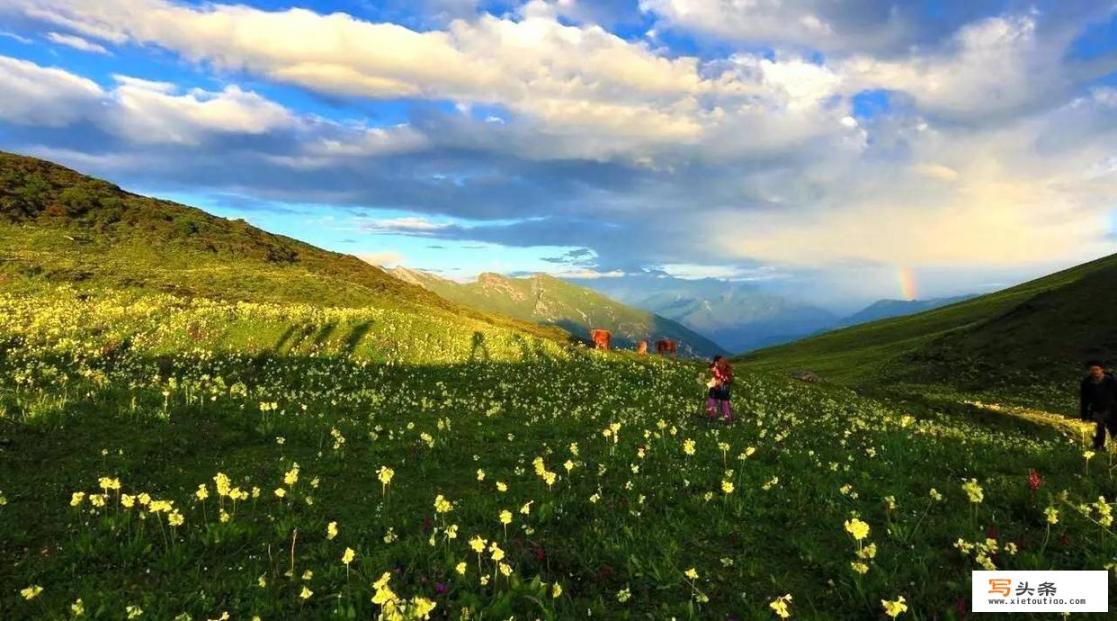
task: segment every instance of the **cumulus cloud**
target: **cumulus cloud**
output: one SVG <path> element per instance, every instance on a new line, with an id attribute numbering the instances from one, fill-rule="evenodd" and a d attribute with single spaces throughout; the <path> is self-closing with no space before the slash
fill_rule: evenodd
<path id="1" fill-rule="evenodd" d="M 88 108 L 104 96 L 102 89 L 94 82 L 57 68 L 43 67 L 27 61 L 0 56 L 0 82 L 3 86 L 4 95 L 0 100 L 0 119 L 20 125 L 38 125 L 50 127 L 61 127 L 78 120 Z"/>
<path id="2" fill-rule="evenodd" d="M 733 43 L 728 53 L 688 57 L 646 39 L 622 38 L 597 25 L 587 2 L 535 0 L 501 16 L 478 12 L 473 2 L 446 4 L 455 17 L 422 29 L 300 9 L 265 10 L 248 6 L 151 0 L 8 0 L 0 13 L 104 46 L 127 44 L 161 48 L 225 79 L 245 75 L 373 108 L 380 99 L 411 101 L 406 123 L 378 126 L 301 115 L 236 84 L 205 91 L 123 77 L 102 86 L 68 72 L 0 58 L 0 119 L 11 125 L 6 143 L 63 155 L 111 176 L 126 174 L 153 183 L 230 190 L 264 199 L 389 208 L 414 216 L 357 222 L 366 231 L 528 246 L 579 247 L 593 253 L 554 259 L 603 272 L 669 265 L 695 274 L 732 275 L 757 262 L 803 270 L 892 265 L 1010 265 L 1037 253 L 1072 260 L 1109 249 L 1104 213 L 1117 197 L 1116 94 L 1089 81 L 1115 68 L 1112 55 L 1084 64 L 1067 58 L 1066 47 L 1098 7 L 1064 2 L 1058 10 L 991 11 L 982 3 L 951 3 L 950 16 L 928 27 L 904 3 L 880 2 L 644 0 L 640 7 L 662 27 L 714 34 Z M 853 96 L 865 90 L 887 91 L 892 108 L 868 116 L 851 109 Z M 144 163 L 126 168 L 125 155 Z"/>
<path id="3" fill-rule="evenodd" d="M 405 260 L 404 256 L 397 251 L 384 251 L 368 253 L 359 253 L 355 255 L 360 259 L 372 265 L 380 267 L 394 267 L 403 264 Z"/>

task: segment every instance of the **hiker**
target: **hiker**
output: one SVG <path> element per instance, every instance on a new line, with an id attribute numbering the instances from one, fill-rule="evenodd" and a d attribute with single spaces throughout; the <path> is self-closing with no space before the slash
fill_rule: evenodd
<path id="1" fill-rule="evenodd" d="M 730 401 L 731 397 L 730 391 L 733 379 L 733 371 L 728 359 L 717 354 L 709 368 L 710 377 L 707 383 L 708 391 L 706 405 L 707 416 L 713 421 L 719 414 L 724 422 L 732 422 L 733 418 L 732 410 Z"/>
<path id="2" fill-rule="evenodd" d="M 1082 381 L 1080 389 L 1080 415 L 1083 420 L 1093 420 L 1097 426 L 1092 447 L 1096 450 L 1104 449 L 1107 428 L 1111 437 L 1117 435 L 1117 377 L 1106 370 L 1104 364 L 1099 361 L 1087 362 L 1088 374 Z"/>

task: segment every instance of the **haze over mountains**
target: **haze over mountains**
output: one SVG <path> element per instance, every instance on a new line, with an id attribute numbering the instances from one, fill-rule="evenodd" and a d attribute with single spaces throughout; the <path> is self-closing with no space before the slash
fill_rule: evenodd
<path id="1" fill-rule="evenodd" d="M 597 290 L 627 304 L 653 312 L 675 321 L 713 340 L 731 352 L 744 352 L 788 342 L 841 327 L 928 310 L 963 300 L 970 296 L 918 300 L 880 300 L 850 316 L 843 316 L 816 305 L 764 290 L 752 283 L 732 281 L 714 278 L 692 279 L 677 278 L 666 274 L 649 272 L 612 278 L 576 279 L 572 281 Z"/>

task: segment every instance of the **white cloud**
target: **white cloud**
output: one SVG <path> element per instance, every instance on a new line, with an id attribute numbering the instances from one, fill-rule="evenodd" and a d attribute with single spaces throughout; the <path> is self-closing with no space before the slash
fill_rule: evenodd
<path id="1" fill-rule="evenodd" d="M 403 233 L 415 235 L 429 234 L 450 227 L 448 224 L 434 222 L 420 217 L 401 217 L 388 219 L 370 219 L 359 222 L 359 227 L 364 230 L 376 233 Z"/>
<path id="2" fill-rule="evenodd" d="M 104 55 L 108 55 L 109 51 L 103 46 L 89 41 L 78 36 L 63 34 L 55 32 L 51 32 L 47 34 L 47 39 L 52 42 L 70 47 L 82 51 Z"/>
<path id="3" fill-rule="evenodd" d="M 81 119 L 88 109 L 104 97 L 104 92 L 96 83 L 60 69 L 43 67 L 27 61 L 0 56 L 0 86 L 3 90 L 3 95 L 0 99 L 0 119 L 20 125 L 37 125 L 51 127 L 62 127 Z"/>

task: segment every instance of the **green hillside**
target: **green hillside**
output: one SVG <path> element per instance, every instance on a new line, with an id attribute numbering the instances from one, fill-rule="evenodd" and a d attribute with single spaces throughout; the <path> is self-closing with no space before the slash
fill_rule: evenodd
<path id="1" fill-rule="evenodd" d="M 73 286 L 80 293 L 113 290 L 162 293 L 219 300 L 281 303 L 290 302 L 336 307 L 366 307 L 417 311 L 471 324 L 478 322 L 564 341 L 569 336 L 555 329 L 483 314 L 445 300 L 421 287 L 405 283 L 355 257 L 327 251 L 293 239 L 264 232 L 243 221 L 220 218 L 191 207 L 128 193 L 115 186 L 46 161 L 0 152 L 0 282 L 6 291 L 39 291 L 63 284 Z"/>
<path id="2" fill-rule="evenodd" d="M 1010 401 L 1040 403 L 1066 411 L 1072 407 L 1069 388 L 1082 371 L 1082 361 L 1092 357 L 1110 357 L 1117 348 L 1117 326 L 1105 312 L 1117 299 L 1117 254 L 1000 291 L 918 314 L 859 325 L 742 356 L 739 361 L 751 369 L 783 373 L 809 370 L 828 380 L 855 386 L 922 392 L 947 389 L 971 395 L 994 395 Z"/>
<path id="3" fill-rule="evenodd" d="M 423 271 L 398 268 L 392 272 L 401 279 L 423 286 L 447 299 L 488 312 L 497 313 L 540 324 L 558 326 L 585 339 L 591 329 L 602 328 L 612 331 L 614 347 L 632 348 L 639 340 L 648 340 L 650 345 L 658 338 L 667 338 L 680 342 L 680 354 L 707 357 L 724 351 L 717 344 L 676 322 L 646 311 L 627 306 L 591 289 L 543 274 L 520 278 L 513 278 L 491 273 L 482 274 L 472 283 L 458 283 Z"/>

